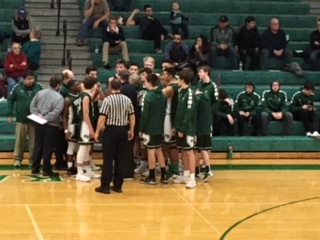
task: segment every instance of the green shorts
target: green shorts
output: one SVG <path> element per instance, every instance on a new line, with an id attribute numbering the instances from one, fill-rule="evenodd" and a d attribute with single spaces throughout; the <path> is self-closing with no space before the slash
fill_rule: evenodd
<path id="1" fill-rule="evenodd" d="M 196 142 L 196 137 L 194 136 L 185 136 L 181 138 L 178 138 L 177 141 L 177 147 L 178 149 L 187 150 L 193 150 L 195 148 Z"/>
<path id="2" fill-rule="evenodd" d="M 163 140 L 163 139 L 162 135 L 152 135 L 142 134 L 142 139 L 144 146 L 148 149 L 153 149 L 160 148 L 162 144 Z"/>
<path id="3" fill-rule="evenodd" d="M 211 140 L 211 136 L 209 135 L 205 135 L 201 136 L 197 136 L 196 147 L 196 149 L 201 150 L 211 150 L 212 148 Z"/>

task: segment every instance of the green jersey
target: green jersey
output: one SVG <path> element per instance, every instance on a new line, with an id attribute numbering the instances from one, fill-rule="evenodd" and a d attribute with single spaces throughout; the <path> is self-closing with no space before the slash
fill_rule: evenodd
<path id="1" fill-rule="evenodd" d="M 212 115 L 210 98 L 206 93 L 196 94 L 197 104 L 197 119 L 196 134 L 197 136 L 201 136 L 210 135 L 212 132 L 212 127 L 213 115 Z"/>
<path id="2" fill-rule="evenodd" d="M 195 136 L 196 134 L 196 122 L 197 114 L 196 101 L 196 97 L 194 91 L 189 87 L 185 89 L 181 89 L 179 95 L 177 108 L 175 121 L 174 123 L 174 127 L 176 130 L 176 132 L 180 132 L 188 136 Z"/>
<path id="3" fill-rule="evenodd" d="M 307 96 L 303 91 L 304 90 L 297 92 L 293 95 L 291 102 L 290 109 L 291 112 L 294 112 L 302 109 L 303 105 L 314 106 L 314 95 Z"/>
<path id="4" fill-rule="evenodd" d="M 69 93 L 67 97 L 70 101 L 71 105 L 69 106 L 68 113 L 68 123 L 69 125 L 74 124 L 79 124 L 79 111 L 81 100 L 79 96 L 80 95 L 75 95 L 71 93 Z"/>
<path id="5" fill-rule="evenodd" d="M 66 98 L 70 92 L 70 89 L 68 85 L 64 83 L 62 83 L 59 93 L 64 97 L 62 98 Z"/>
<path id="6" fill-rule="evenodd" d="M 255 115 L 257 112 L 258 106 L 260 101 L 260 97 L 257 93 L 253 92 L 249 94 L 245 91 L 239 93 L 236 99 L 234 109 L 236 113 L 239 113 L 239 111 L 249 112 L 251 116 Z"/>
<path id="7" fill-rule="evenodd" d="M 94 106 L 92 96 L 87 92 L 82 92 L 80 95 L 79 113 L 79 123 L 83 121 L 84 121 L 83 110 L 83 99 L 86 97 L 90 98 L 89 99 L 89 117 L 92 124 L 94 121 Z"/>
<path id="8" fill-rule="evenodd" d="M 165 107 L 166 99 L 160 88 L 150 90 L 145 93 L 142 99 L 142 101 L 141 116 L 139 128 L 139 132 L 144 133 L 150 135 L 159 135 L 163 134 L 164 125 L 165 111 Z"/>
<path id="9" fill-rule="evenodd" d="M 208 95 L 210 99 L 211 103 L 211 107 L 212 106 L 218 101 L 218 89 L 216 85 L 213 81 L 209 81 L 208 83 L 204 83 L 205 82 L 201 81 L 202 80 L 198 81 L 196 88 L 196 90 L 200 91 Z"/>

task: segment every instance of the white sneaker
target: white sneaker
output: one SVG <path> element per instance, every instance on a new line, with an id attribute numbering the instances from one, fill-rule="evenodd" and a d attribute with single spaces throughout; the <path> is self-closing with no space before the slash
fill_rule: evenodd
<path id="1" fill-rule="evenodd" d="M 97 171 L 101 170 L 101 168 L 93 164 L 91 164 L 91 167 L 92 171 Z"/>
<path id="2" fill-rule="evenodd" d="M 314 131 L 312 135 L 312 137 L 316 137 L 320 136 L 319 132 L 318 131 Z"/>
<path id="3" fill-rule="evenodd" d="M 133 178 L 124 178 L 123 181 L 133 181 L 135 179 Z"/>
<path id="4" fill-rule="evenodd" d="M 21 161 L 17 160 L 15 160 L 14 163 L 14 167 L 21 167 Z"/>
<path id="5" fill-rule="evenodd" d="M 97 179 L 101 178 L 101 175 L 99 174 L 97 174 L 92 171 L 91 172 L 87 172 L 85 175 L 91 179 Z"/>
<path id="6" fill-rule="evenodd" d="M 145 177 L 148 177 L 149 175 L 149 170 L 147 168 L 141 175 Z"/>
<path id="7" fill-rule="evenodd" d="M 312 136 L 311 132 L 307 132 L 306 135 L 306 136 L 311 137 Z"/>
<path id="8" fill-rule="evenodd" d="M 173 180 L 173 183 L 178 184 L 183 184 L 188 182 L 189 178 L 183 177 L 184 176 L 179 176 Z"/>
<path id="9" fill-rule="evenodd" d="M 88 182 L 92 179 L 91 178 L 83 174 L 77 174 L 76 177 L 77 182 L 78 181 L 84 182 Z"/>
<path id="10" fill-rule="evenodd" d="M 144 172 L 147 168 L 148 164 L 147 165 L 147 161 L 141 161 L 139 167 L 137 167 L 134 171 L 135 173 L 140 174 Z"/>
<path id="11" fill-rule="evenodd" d="M 188 181 L 185 187 L 188 189 L 191 189 L 196 188 L 197 184 L 196 186 L 196 181 L 195 180 L 192 180 Z"/>

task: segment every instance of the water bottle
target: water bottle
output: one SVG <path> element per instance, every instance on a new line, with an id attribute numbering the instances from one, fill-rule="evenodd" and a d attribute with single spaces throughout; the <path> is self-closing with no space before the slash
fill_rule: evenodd
<path id="1" fill-rule="evenodd" d="M 11 43 L 10 42 L 8 43 L 7 52 L 11 52 Z"/>
<path id="2" fill-rule="evenodd" d="M 231 146 L 229 146 L 228 151 L 228 158 L 229 160 L 233 159 L 233 147 Z"/>
<path id="3" fill-rule="evenodd" d="M 98 44 L 96 44 L 95 49 L 95 54 L 98 54 L 99 52 Z"/>
<path id="4" fill-rule="evenodd" d="M 242 61 L 240 61 L 239 66 L 239 70 L 242 71 L 243 70 L 243 66 Z"/>
<path id="5" fill-rule="evenodd" d="M 289 34 L 286 34 L 286 41 L 289 42 L 290 38 Z"/>

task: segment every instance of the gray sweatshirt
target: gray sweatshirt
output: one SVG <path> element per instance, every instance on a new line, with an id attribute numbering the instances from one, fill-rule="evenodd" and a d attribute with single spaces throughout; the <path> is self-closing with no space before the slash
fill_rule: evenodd
<path id="1" fill-rule="evenodd" d="M 48 125 L 60 127 L 62 121 L 60 116 L 63 110 L 64 106 L 64 100 L 62 96 L 54 89 L 53 88 L 49 88 L 39 91 L 33 99 L 30 105 L 30 111 L 32 114 L 39 115 L 39 114 L 43 115 L 46 120 L 48 121 Z"/>
<path id="2" fill-rule="evenodd" d="M 228 27 L 225 29 L 220 29 L 217 25 L 217 27 L 212 28 L 210 34 L 210 39 L 211 43 L 215 43 L 219 45 L 221 44 L 225 44 L 229 46 L 229 47 L 233 46 L 234 42 L 234 31 L 232 28 Z"/>

